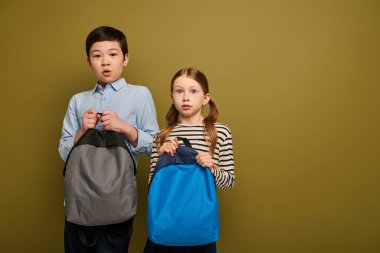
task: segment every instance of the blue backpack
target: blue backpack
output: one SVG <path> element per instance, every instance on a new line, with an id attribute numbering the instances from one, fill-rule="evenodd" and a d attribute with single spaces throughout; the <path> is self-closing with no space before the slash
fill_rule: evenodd
<path id="1" fill-rule="evenodd" d="M 215 181 L 213 176 L 208 168 L 201 167 L 196 161 L 197 152 L 191 146 L 190 142 L 184 138 L 177 138 L 183 140 L 185 146 L 180 145 L 173 156 L 165 153 L 160 156 L 150 182 L 148 196 L 148 236 L 151 241 L 158 244 L 169 246 L 192 246 L 209 244 L 218 240 L 219 232 L 219 225 L 218 204 Z"/>

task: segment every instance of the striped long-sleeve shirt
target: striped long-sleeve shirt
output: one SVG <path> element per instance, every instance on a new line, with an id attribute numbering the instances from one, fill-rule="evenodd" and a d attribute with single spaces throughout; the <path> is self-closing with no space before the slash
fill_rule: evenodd
<path id="1" fill-rule="evenodd" d="M 233 148 L 231 131 L 227 126 L 220 123 L 214 123 L 217 131 L 217 142 L 213 157 L 213 163 L 217 166 L 213 173 L 217 187 L 227 190 L 233 188 L 235 180 L 234 169 Z M 178 124 L 172 131 L 168 137 L 167 141 L 176 137 L 184 137 L 188 139 L 195 150 L 199 152 L 209 152 L 209 145 L 205 138 L 203 125 L 192 125 Z M 149 176 L 149 183 L 155 168 L 159 157 L 156 139 L 154 137 L 151 158 L 151 168 Z M 179 145 L 183 144 L 181 140 Z"/>

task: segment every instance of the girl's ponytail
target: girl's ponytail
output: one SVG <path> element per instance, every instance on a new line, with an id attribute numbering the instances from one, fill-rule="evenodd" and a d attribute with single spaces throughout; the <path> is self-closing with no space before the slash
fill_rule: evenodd
<path id="1" fill-rule="evenodd" d="M 179 113 L 176 109 L 174 105 L 175 104 L 172 104 L 166 116 L 166 119 L 167 127 L 166 127 L 158 133 L 156 141 L 157 145 L 158 148 L 163 145 L 163 144 L 166 140 L 166 139 L 172 130 L 176 125 L 178 123 L 179 117 Z"/>
<path id="2" fill-rule="evenodd" d="M 209 114 L 203 119 L 205 131 L 205 136 L 206 140 L 208 139 L 210 143 L 210 150 L 211 154 L 213 154 L 215 150 L 217 142 L 217 132 L 215 126 L 218 116 L 219 113 L 215 102 L 214 102 L 212 98 L 211 97 L 208 103 L 209 105 Z"/>

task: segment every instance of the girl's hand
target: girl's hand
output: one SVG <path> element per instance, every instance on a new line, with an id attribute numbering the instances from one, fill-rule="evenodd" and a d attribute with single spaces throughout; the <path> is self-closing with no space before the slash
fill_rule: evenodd
<path id="1" fill-rule="evenodd" d="M 199 165 L 203 167 L 207 167 L 211 172 L 212 174 L 214 171 L 213 165 L 214 166 L 212 158 L 210 154 L 206 152 L 203 153 L 198 153 L 197 157 L 196 155 L 196 160 Z"/>
<path id="2" fill-rule="evenodd" d="M 177 138 L 175 138 L 171 140 L 164 143 L 159 149 L 159 153 L 160 155 L 166 152 L 167 153 L 172 156 L 176 151 L 176 150 L 178 147 L 179 143 Z"/>

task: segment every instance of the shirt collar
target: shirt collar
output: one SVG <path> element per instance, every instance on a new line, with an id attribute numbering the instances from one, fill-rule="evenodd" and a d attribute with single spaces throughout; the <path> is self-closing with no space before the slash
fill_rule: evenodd
<path id="1" fill-rule="evenodd" d="M 112 83 L 106 84 L 108 85 L 105 87 L 110 86 L 114 91 L 118 91 L 122 88 L 127 85 L 127 83 L 124 78 L 121 78 L 116 81 Z M 101 89 L 103 90 L 103 87 L 101 85 L 97 83 L 94 89 L 93 88 L 93 93 L 94 93 L 98 91 Z"/>

